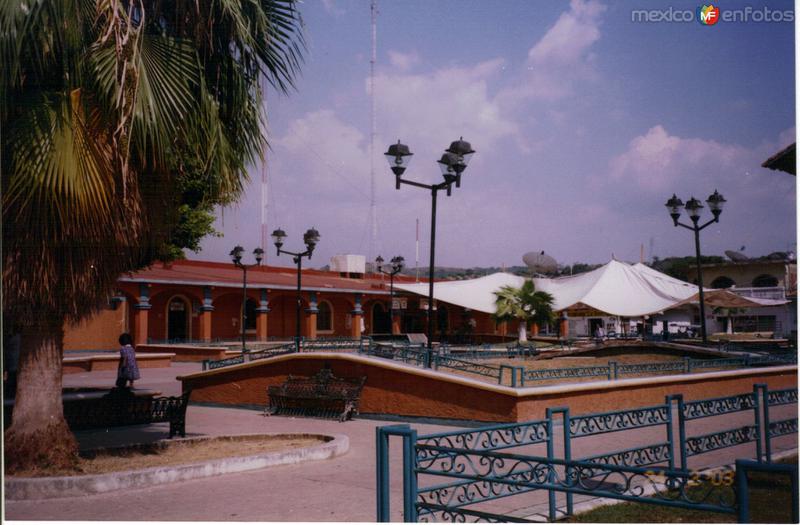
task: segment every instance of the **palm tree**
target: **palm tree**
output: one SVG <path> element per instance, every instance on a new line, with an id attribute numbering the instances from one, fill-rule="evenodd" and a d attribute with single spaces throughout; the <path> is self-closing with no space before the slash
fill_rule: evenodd
<path id="1" fill-rule="evenodd" d="M 552 295 L 546 292 L 536 290 L 532 280 L 526 280 L 520 289 L 512 286 L 505 286 L 495 293 L 496 297 L 496 311 L 494 316 L 497 321 L 507 321 L 513 319 L 519 320 L 519 342 L 527 342 L 527 324 L 531 322 L 542 324 L 551 322 L 554 318 L 552 307 L 554 299 Z"/>
<path id="2" fill-rule="evenodd" d="M 3 314 L 13 319 L 22 336 L 18 387 L 12 424 L 5 433 L 6 468 L 12 471 L 33 463 L 70 465 L 76 457 L 76 443 L 63 418 L 61 377 L 64 323 L 77 321 L 96 312 L 109 296 L 119 275 L 146 266 L 164 253 L 195 244 L 198 236 L 173 243 L 187 206 L 202 211 L 236 200 L 247 177 L 247 166 L 262 155 L 265 145 L 261 78 L 284 93 L 291 88 L 302 58 L 302 23 L 292 0 L 255 0 L 248 2 L 205 0 L 36 0 L 28 2 L 0 2 L 0 110 L 3 223 Z"/>

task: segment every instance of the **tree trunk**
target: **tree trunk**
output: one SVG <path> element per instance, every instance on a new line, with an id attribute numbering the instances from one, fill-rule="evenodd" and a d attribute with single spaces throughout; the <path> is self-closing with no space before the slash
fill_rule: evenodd
<path id="1" fill-rule="evenodd" d="M 519 323 L 519 336 L 518 338 L 520 343 L 524 343 L 527 342 L 527 324 L 524 320 L 520 320 Z"/>
<path id="2" fill-rule="evenodd" d="M 40 323 L 22 329 L 18 383 L 11 426 L 6 430 L 4 437 L 6 474 L 37 467 L 41 468 L 56 467 L 67 468 L 76 466 L 78 448 L 76 439 L 69 429 L 63 416 L 62 383 L 63 330 L 60 324 Z"/>

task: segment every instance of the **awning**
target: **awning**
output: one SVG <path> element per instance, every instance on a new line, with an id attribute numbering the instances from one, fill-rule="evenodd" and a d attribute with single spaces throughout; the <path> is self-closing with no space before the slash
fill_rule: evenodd
<path id="1" fill-rule="evenodd" d="M 579 304 L 611 315 L 627 317 L 639 317 L 668 309 L 696 294 L 698 287 L 658 272 L 642 264 L 631 265 L 613 260 L 600 268 L 581 274 L 556 278 L 533 278 L 536 289 L 550 293 L 554 298 L 553 310 L 560 311 Z M 497 273 L 480 278 L 461 281 L 442 281 L 434 283 L 434 299 L 440 301 L 491 314 L 495 312 L 495 291 L 506 285 L 520 287 L 524 281 L 524 277 L 503 273 Z M 414 284 L 395 284 L 396 288 L 423 296 L 428 295 L 428 283 Z"/>
<path id="2" fill-rule="evenodd" d="M 786 300 L 774 300 L 742 296 L 728 290 L 721 289 L 717 290 L 704 290 L 704 304 L 713 308 L 751 308 L 767 306 L 780 306 L 790 302 Z M 673 308 L 688 304 L 699 304 L 699 294 L 694 294 L 693 296 L 673 306 Z"/>
<path id="3" fill-rule="evenodd" d="M 637 317 L 653 314 L 677 307 L 698 303 L 698 287 L 657 271 L 641 263 L 632 265 L 614 260 L 592 271 L 572 276 L 533 279 L 536 289 L 550 293 L 554 298 L 553 310 L 558 311 L 574 309 L 579 310 L 595 310 L 609 315 L 625 317 Z M 491 314 L 495 312 L 495 292 L 506 286 L 520 287 L 526 281 L 523 277 L 505 273 L 497 273 L 470 280 L 434 282 L 434 299 L 440 301 Z M 704 289 L 706 304 L 711 307 L 736 308 L 747 308 L 784 305 L 789 301 L 744 297 L 727 290 Z M 428 293 L 428 283 L 413 284 L 395 284 L 396 288 L 426 297 Z"/>

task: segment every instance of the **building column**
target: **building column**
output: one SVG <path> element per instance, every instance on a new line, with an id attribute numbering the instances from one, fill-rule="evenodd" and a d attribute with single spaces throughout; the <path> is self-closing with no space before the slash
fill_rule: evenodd
<path id="1" fill-rule="evenodd" d="M 561 316 L 560 321 L 560 325 L 559 336 L 564 339 L 568 339 L 569 335 L 569 325 L 568 316 L 565 310 Z"/>
<path id="2" fill-rule="evenodd" d="M 355 294 L 355 308 L 351 313 L 352 317 L 351 330 L 351 336 L 355 338 L 361 338 L 361 326 L 364 313 L 361 306 L 361 294 Z"/>
<path id="3" fill-rule="evenodd" d="M 531 326 L 531 336 L 535 337 L 539 335 L 539 331 L 540 329 L 538 323 L 532 321 Z"/>
<path id="4" fill-rule="evenodd" d="M 309 339 L 316 339 L 317 335 L 317 316 L 319 312 L 317 305 L 317 296 L 316 292 L 309 292 L 309 308 L 305 310 L 306 314 L 306 337 Z"/>
<path id="5" fill-rule="evenodd" d="M 214 309 L 212 298 L 212 287 L 205 286 L 203 290 L 203 302 L 200 308 L 199 323 L 200 321 L 199 330 L 200 340 L 204 342 L 211 342 L 212 338 L 212 313 Z"/>
<path id="6" fill-rule="evenodd" d="M 133 328 L 134 345 L 148 344 L 148 320 L 149 310 L 153 307 L 149 302 L 149 284 L 145 283 L 140 283 L 139 288 L 139 297 L 138 301 L 134 306 L 135 311 L 134 316 L 134 330 Z"/>
<path id="7" fill-rule="evenodd" d="M 264 342 L 268 340 L 268 315 L 270 311 L 268 300 L 268 289 L 260 289 L 260 298 L 259 305 L 256 309 L 256 340 Z"/>
<path id="8" fill-rule="evenodd" d="M 402 311 L 395 310 L 391 320 L 391 331 L 393 335 L 397 335 L 401 334 L 402 328 Z"/>

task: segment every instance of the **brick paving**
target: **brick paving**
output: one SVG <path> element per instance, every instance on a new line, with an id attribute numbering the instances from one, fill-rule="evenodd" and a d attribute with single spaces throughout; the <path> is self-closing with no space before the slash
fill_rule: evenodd
<path id="1" fill-rule="evenodd" d="M 260 411 L 191 405 L 187 412 L 187 437 L 276 432 L 343 433 L 350 438 L 350 452 L 338 458 L 131 490 L 84 497 L 36 501 L 5 502 L 5 517 L 12 520 L 217 521 L 374 521 L 376 516 L 375 489 L 375 427 L 394 422 L 363 419 L 342 423 L 326 420 L 280 417 L 264 417 Z M 573 457 L 582 457 L 665 440 L 663 426 L 573 439 Z M 83 449 L 164 439 L 167 435 L 167 423 L 145 426 L 124 427 L 107 431 L 85 431 L 76 434 Z M 144 369 L 136 387 L 158 390 L 165 395 L 179 394 L 180 386 L 174 377 L 200 370 L 200 363 L 176 363 L 169 369 Z M 542 511 L 547 492 L 535 492 L 495 501 L 486 510 L 526 515 Z M 754 444 L 745 444 L 691 458 L 690 468 L 725 465 L 740 457 L 754 457 Z M 744 412 L 694 421 L 689 427 L 689 436 L 752 423 L 752 412 Z M 392 441 L 392 517 L 401 521 L 400 439 Z M 113 386 L 114 370 L 64 375 L 64 386 Z M 774 440 L 774 452 L 797 449 L 797 435 Z M 771 410 L 772 419 L 779 419 L 796 415 L 797 406 L 789 405 Z M 414 423 L 421 434 L 454 429 L 439 425 Z M 544 455 L 544 446 L 530 446 L 518 451 Z M 590 499 L 576 496 L 576 503 Z"/>

